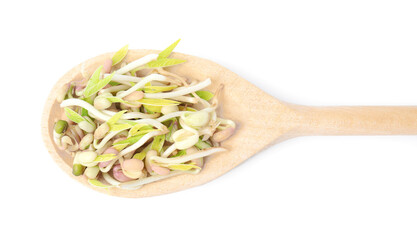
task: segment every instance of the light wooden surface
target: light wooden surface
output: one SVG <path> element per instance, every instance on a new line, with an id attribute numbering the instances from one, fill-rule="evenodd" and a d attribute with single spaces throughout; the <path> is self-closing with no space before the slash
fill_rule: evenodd
<path id="1" fill-rule="evenodd" d="M 54 122 L 59 119 L 63 112 L 56 100 L 56 91 L 52 90 L 45 105 L 42 120 L 42 133 L 45 144 L 52 157 L 61 168 L 73 178 L 97 191 L 116 196 L 133 198 L 159 195 L 178 191 L 206 183 L 224 174 L 269 145 L 279 142 L 292 137 L 307 135 L 376 135 L 417 134 L 417 107 L 311 107 L 288 104 L 274 98 L 231 71 L 215 63 L 205 59 L 174 52 L 173 57 L 188 60 L 185 64 L 180 65 L 170 68 L 169 70 L 189 78 L 201 81 L 208 77 L 212 79 L 213 84 L 208 88 L 214 91 L 221 82 L 226 86 L 220 99 L 221 106 L 219 110 L 220 116 L 234 120 L 238 125 L 235 135 L 221 144 L 229 151 L 209 157 L 202 171 L 197 175 L 182 175 L 146 185 L 140 189 L 133 191 L 114 188 L 110 189 L 101 189 L 90 186 L 84 177 L 73 177 L 72 172 L 72 158 L 53 144 L 52 133 Z M 108 53 L 93 58 L 73 68 L 58 81 L 53 89 L 57 89 L 70 81 L 81 79 L 81 67 L 91 74 L 107 58 L 111 57 L 113 53 Z M 157 51 L 149 50 L 129 50 L 127 61 L 129 62 L 150 53 L 157 53 Z"/>

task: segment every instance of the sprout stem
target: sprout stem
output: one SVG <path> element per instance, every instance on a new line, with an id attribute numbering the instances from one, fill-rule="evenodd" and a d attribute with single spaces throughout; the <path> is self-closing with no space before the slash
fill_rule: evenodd
<path id="1" fill-rule="evenodd" d="M 193 113 L 190 111 L 178 111 L 176 112 L 170 113 L 156 119 L 157 121 L 162 122 L 163 122 L 172 118 L 178 117 L 186 113 Z"/>
<path id="2" fill-rule="evenodd" d="M 195 85 L 181 89 L 181 90 L 163 93 L 145 93 L 145 98 L 158 98 L 156 99 L 165 98 L 169 98 L 181 96 L 200 90 L 210 85 L 211 84 L 211 80 L 212 79 L 208 78 L 207 79 Z"/>
<path id="3" fill-rule="evenodd" d="M 120 94 L 115 95 L 120 98 L 126 97 L 128 95 L 141 88 L 145 86 L 146 83 L 153 81 L 163 81 L 167 78 L 165 76 L 157 74 L 152 74 L 142 78 L 142 80 L 138 82 L 133 86 L 129 89 L 125 91 L 119 92 Z"/>
<path id="4" fill-rule="evenodd" d="M 93 144 L 96 149 L 100 149 L 104 147 L 106 143 L 114 137 L 119 133 L 123 131 L 124 130 L 119 130 L 121 131 L 114 131 L 110 132 L 103 138 L 99 144 L 98 145 L 98 140 L 96 139 L 95 138 Z"/>
<path id="5" fill-rule="evenodd" d="M 166 158 L 174 152 L 177 148 L 176 149 L 175 144 L 172 144 L 172 145 L 165 150 L 165 151 L 161 156 L 161 157 Z"/>
<path id="6" fill-rule="evenodd" d="M 131 112 L 123 114 L 121 118 L 119 119 L 123 119 L 125 120 L 141 118 L 142 119 L 153 119 L 157 118 L 160 114 L 159 113 L 147 114 L 139 112 Z M 108 115 L 112 116 L 116 114 L 116 112 L 111 111 L 107 110 L 103 110 L 102 112 Z"/>
<path id="7" fill-rule="evenodd" d="M 124 74 L 134 69 L 146 64 L 147 63 L 157 59 L 158 58 L 158 54 L 150 54 L 145 56 L 130 63 L 116 71 L 114 72 L 117 74 Z"/>
<path id="8" fill-rule="evenodd" d="M 110 117 L 92 106 L 92 105 L 87 102 L 80 99 L 67 99 L 62 102 L 60 106 L 62 107 L 77 106 L 84 108 L 88 111 L 92 113 L 95 117 L 103 121 L 106 121 L 111 118 Z"/>
<path id="9" fill-rule="evenodd" d="M 215 153 L 226 151 L 226 149 L 218 147 L 219 148 L 210 148 L 202 150 L 192 154 L 181 156 L 182 157 L 166 158 L 157 156 L 153 156 L 152 155 L 151 160 L 162 163 L 179 164 L 190 161 L 194 159 L 196 159 L 204 157 L 211 155 Z"/>
<path id="10" fill-rule="evenodd" d="M 111 185 L 115 186 L 119 186 L 120 184 L 120 182 L 116 180 L 107 173 L 103 173 L 102 175 L 105 181 L 106 181 Z"/>
<path id="11" fill-rule="evenodd" d="M 198 99 L 194 97 L 184 96 L 178 96 L 176 97 L 172 97 L 168 99 L 176 100 L 181 102 L 185 102 L 193 104 L 196 104 L 198 101 Z M 145 95 L 146 97 L 146 94 Z"/>
<path id="12" fill-rule="evenodd" d="M 121 151 L 118 156 L 119 156 L 119 158 L 126 154 L 136 150 L 137 149 L 143 145 L 150 139 L 155 136 L 164 134 L 167 132 L 161 131 L 153 131 L 144 135 L 139 141 L 127 148 Z"/>
<path id="13" fill-rule="evenodd" d="M 128 87 L 127 85 L 122 85 L 114 86 L 100 90 L 101 95 L 102 94 L 106 93 L 117 92 L 128 89 L 131 85 L 129 83 Z"/>

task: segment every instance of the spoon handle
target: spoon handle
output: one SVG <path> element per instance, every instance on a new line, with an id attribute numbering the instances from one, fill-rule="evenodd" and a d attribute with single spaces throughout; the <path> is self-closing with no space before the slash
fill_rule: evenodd
<path id="1" fill-rule="evenodd" d="M 296 125 L 295 131 L 295 135 L 413 135 L 417 135 L 417 107 L 413 106 L 368 106 L 352 107 L 348 106 L 344 107 L 319 107 L 301 106 L 297 105 L 293 106 Z"/>

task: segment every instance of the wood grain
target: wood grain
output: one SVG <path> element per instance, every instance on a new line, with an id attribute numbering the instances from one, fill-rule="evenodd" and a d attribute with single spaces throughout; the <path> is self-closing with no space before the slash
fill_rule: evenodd
<path id="1" fill-rule="evenodd" d="M 397 106 L 399 107 L 385 106 L 337 107 L 317 107 L 295 106 L 291 106 L 296 113 L 297 119 L 293 119 L 297 125 L 296 134 L 303 135 L 413 135 L 417 134 L 417 107 L 409 106 Z"/>
<path id="2" fill-rule="evenodd" d="M 49 96 L 45 105 L 42 120 L 42 135 L 46 146 L 53 159 L 68 175 L 87 186 L 97 191 L 110 195 L 133 198 L 153 196 L 175 192 L 206 183 L 224 174 L 269 145 L 293 137 L 307 135 L 368 135 L 417 134 L 417 107 L 309 107 L 284 103 L 267 94 L 252 84 L 231 71 L 211 61 L 193 56 L 178 53 L 174 53 L 172 57 L 187 60 L 185 64 L 172 67 L 168 70 L 189 78 L 201 81 L 210 76 L 213 83 L 208 89 L 215 90 L 220 83 L 226 85 L 220 100 L 221 106 L 219 110 L 220 116 L 234 120 L 238 126 L 235 134 L 221 145 L 229 151 L 209 157 L 202 171 L 197 175 L 182 175 L 146 185 L 140 189 L 132 191 L 114 188 L 110 189 L 101 189 L 90 186 L 84 177 L 75 177 L 71 174 L 72 168 L 72 160 L 70 156 L 56 147 L 53 143 L 52 137 L 53 123 L 60 118 L 63 112 L 56 100 L 56 89 L 71 81 L 81 79 L 81 68 L 91 74 L 107 58 L 111 57 L 113 53 L 107 53 L 88 60 L 67 72 L 55 85 Z M 130 50 L 125 60 L 129 62 L 150 53 L 155 53 L 159 51 L 149 50 Z"/>

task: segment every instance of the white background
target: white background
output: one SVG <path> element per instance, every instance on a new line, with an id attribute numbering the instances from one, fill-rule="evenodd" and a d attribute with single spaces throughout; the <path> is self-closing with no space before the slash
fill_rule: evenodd
<path id="1" fill-rule="evenodd" d="M 91 190 L 72 180 L 59 169 L 48 154 L 41 139 L 40 122 L 43 104 L 54 83 L 68 70 L 84 60 L 104 52 L 115 51 L 127 43 L 132 48 L 163 49 L 178 38 L 183 38 L 176 51 L 206 58 L 222 64 L 275 97 L 288 102 L 311 105 L 417 105 L 417 6 L 415 1 L 225 1 L 171 1 L 4 1 L 0 2 L 0 53 L 3 108 L 1 112 L 1 156 L 0 239 L 288 239 L 417 239 L 417 136 L 341 137 L 304 137 L 283 142 L 260 153 L 221 178 L 200 187 L 168 195 L 143 199 L 125 199 L 107 196 Z"/>

